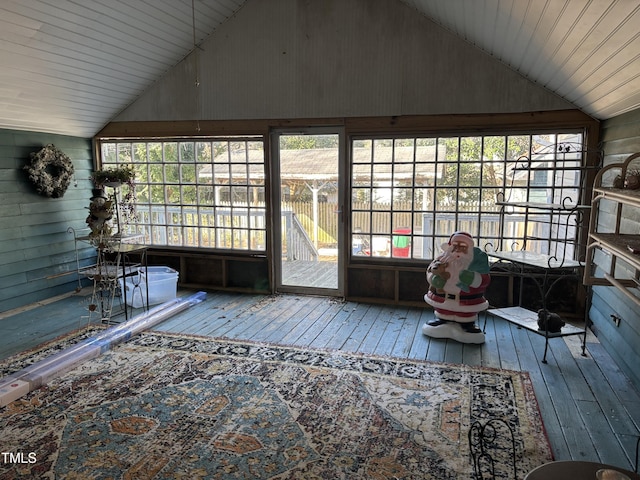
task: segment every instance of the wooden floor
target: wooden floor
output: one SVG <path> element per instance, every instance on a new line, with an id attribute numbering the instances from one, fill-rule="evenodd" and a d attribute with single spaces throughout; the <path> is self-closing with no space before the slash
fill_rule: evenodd
<path id="1" fill-rule="evenodd" d="M 640 395 L 592 335 L 587 338 L 588 357 L 580 356 L 580 337 L 552 338 L 547 365 L 540 362 L 544 347 L 543 337 L 490 317 L 487 323 L 486 343 L 482 345 L 463 345 L 453 341 L 429 339 L 421 334 L 421 325 L 434 315 L 427 309 L 396 307 L 347 302 L 334 298 L 291 295 L 270 296 L 209 292 L 205 301 L 163 322 L 156 330 L 292 345 L 305 348 L 326 348 L 439 362 L 447 362 L 528 371 L 531 377 L 556 460 L 569 459 L 599 461 L 633 470 L 636 440 L 640 423 Z M 82 293 L 50 303 L 0 315 L 0 358 L 4 358 L 86 324 L 87 301 Z M 184 296 L 193 292 L 178 292 Z"/>

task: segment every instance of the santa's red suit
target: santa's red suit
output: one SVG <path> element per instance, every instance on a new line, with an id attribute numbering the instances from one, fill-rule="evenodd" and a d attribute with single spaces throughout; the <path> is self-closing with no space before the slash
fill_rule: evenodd
<path id="1" fill-rule="evenodd" d="M 426 323 L 423 327 L 423 334 L 436 338 L 451 338 L 464 343 L 484 343 L 484 334 L 475 324 L 479 312 L 486 310 L 489 305 L 483 294 L 490 282 L 489 265 L 487 254 L 475 246 L 471 235 L 465 232 L 455 232 L 450 238 L 447 244 L 443 245 L 443 253 L 430 264 L 427 270 L 427 280 L 430 285 L 429 291 L 424 297 L 425 302 L 433 307 L 436 319 Z"/>
<path id="2" fill-rule="evenodd" d="M 439 293 L 434 289 L 430 289 L 425 297 L 425 301 L 433 307 L 437 317 L 444 320 L 455 321 L 464 323 L 473 322 L 477 319 L 478 312 L 485 311 L 489 306 L 489 302 L 484 298 L 484 293 L 490 282 L 490 275 L 474 273 L 479 279 L 479 283 L 477 287 L 469 287 L 467 292 L 461 291 L 457 294 L 444 293 Z"/>

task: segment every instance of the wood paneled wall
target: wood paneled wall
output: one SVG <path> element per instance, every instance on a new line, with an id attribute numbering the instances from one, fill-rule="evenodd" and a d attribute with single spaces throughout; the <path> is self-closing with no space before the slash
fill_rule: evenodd
<path id="1" fill-rule="evenodd" d="M 590 313 L 598 338 L 625 373 L 631 378 L 635 385 L 640 386 L 640 351 L 638 347 L 640 343 L 640 313 L 637 307 L 614 287 L 596 286 L 593 291 Z M 640 110 L 636 110 L 603 122 L 602 127 L 602 135 L 605 157 L 604 161 L 605 165 L 622 162 L 628 155 L 640 151 Z M 640 213 L 624 210 L 625 217 L 624 222 L 632 222 L 636 224 L 635 230 L 640 233 Z M 615 222 L 615 219 L 606 219 L 607 213 L 601 210 L 600 215 L 600 223 Z M 620 326 L 616 326 L 611 317 L 612 314 L 621 318 Z M 606 261 L 605 257 L 601 255 L 596 255 L 595 261 Z M 626 230 L 632 232 L 627 223 Z"/>
<path id="2" fill-rule="evenodd" d="M 531 81 L 470 43 L 446 30 L 402 2 L 383 0 L 324 0 L 320 2 L 304 0 L 252 0 L 222 25 L 197 49 L 168 72 L 114 119 L 119 122 L 140 121 L 221 120 L 309 118 L 505 113 L 576 108 L 573 104 Z"/>
<path id="3" fill-rule="evenodd" d="M 72 291 L 77 286 L 76 263 L 73 235 L 67 232 L 68 227 L 84 228 L 91 191 L 90 173 L 93 165 L 91 139 L 80 138 L 22 131 L 0 130 L 0 313 L 27 304 Z M 30 161 L 30 152 L 36 152 L 50 142 L 70 157 L 74 164 L 77 187 L 72 183 L 62 198 L 53 199 L 38 194 L 22 168 Z M 82 253 L 85 258 L 91 255 L 91 249 Z"/>

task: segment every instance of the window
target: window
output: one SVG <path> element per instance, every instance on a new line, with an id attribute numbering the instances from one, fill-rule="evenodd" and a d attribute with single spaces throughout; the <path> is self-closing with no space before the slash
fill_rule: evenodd
<path id="1" fill-rule="evenodd" d="M 216 138 L 185 141 L 102 141 L 101 146 L 101 160 L 103 168 L 118 164 L 132 164 L 136 174 L 136 216 L 129 221 L 129 233 L 145 235 L 146 242 L 153 245 L 265 251 L 266 240 L 264 150 L 262 137 L 250 138 Z M 129 192 L 118 192 L 123 196 Z"/>
<path id="2" fill-rule="evenodd" d="M 455 230 L 464 230 L 473 235 L 479 247 L 510 248 L 515 245 L 533 252 L 553 255 L 565 236 L 575 241 L 578 228 L 559 213 L 532 213 L 521 207 L 511 208 L 501 228 L 500 207 L 495 201 L 556 203 L 579 202 L 582 194 L 580 172 L 570 168 L 583 163 L 583 134 L 575 132 L 557 132 L 552 134 L 539 134 L 390 138 L 354 138 L 351 142 L 352 167 L 351 174 L 351 232 L 352 254 L 358 256 L 430 259 L 440 253 L 440 248 Z M 561 168 L 543 170 L 546 165 Z M 571 145 L 571 150 L 562 151 L 565 145 Z M 543 227 L 533 227 L 538 219 Z"/>
<path id="3" fill-rule="evenodd" d="M 512 205 L 501 225 L 499 200 L 516 203 L 578 204 L 583 194 L 581 172 L 571 168 L 584 165 L 583 138 L 579 130 L 562 132 L 460 136 L 353 137 L 350 142 L 351 254 L 358 257 L 432 259 L 455 230 L 464 230 L 473 235 L 478 246 L 507 249 L 513 246 L 535 252 L 554 255 L 563 238 L 575 239 L 578 234 L 576 222 L 556 212 L 546 213 Z M 266 246 L 265 167 L 264 141 L 262 136 L 197 139 L 155 140 L 101 140 L 101 163 L 104 168 L 118 164 L 131 164 L 136 172 L 136 215 L 128 224 L 128 233 L 143 234 L 150 245 L 240 250 L 265 252 Z M 126 187 L 121 187 L 120 197 L 127 194 Z"/>

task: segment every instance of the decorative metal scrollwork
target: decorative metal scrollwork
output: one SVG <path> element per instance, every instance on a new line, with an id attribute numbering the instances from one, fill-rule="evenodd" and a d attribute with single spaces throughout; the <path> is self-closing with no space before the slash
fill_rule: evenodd
<path id="1" fill-rule="evenodd" d="M 495 479 L 497 467 L 502 466 L 499 471 L 512 470 L 514 480 L 517 480 L 516 449 L 516 443 L 514 433 L 510 425 L 502 419 L 492 418 L 484 422 L 476 421 L 472 424 L 468 434 L 470 452 L 472 457 L 475 480 Z M 507 444 L 502 440 L 506 434 Z"/>

